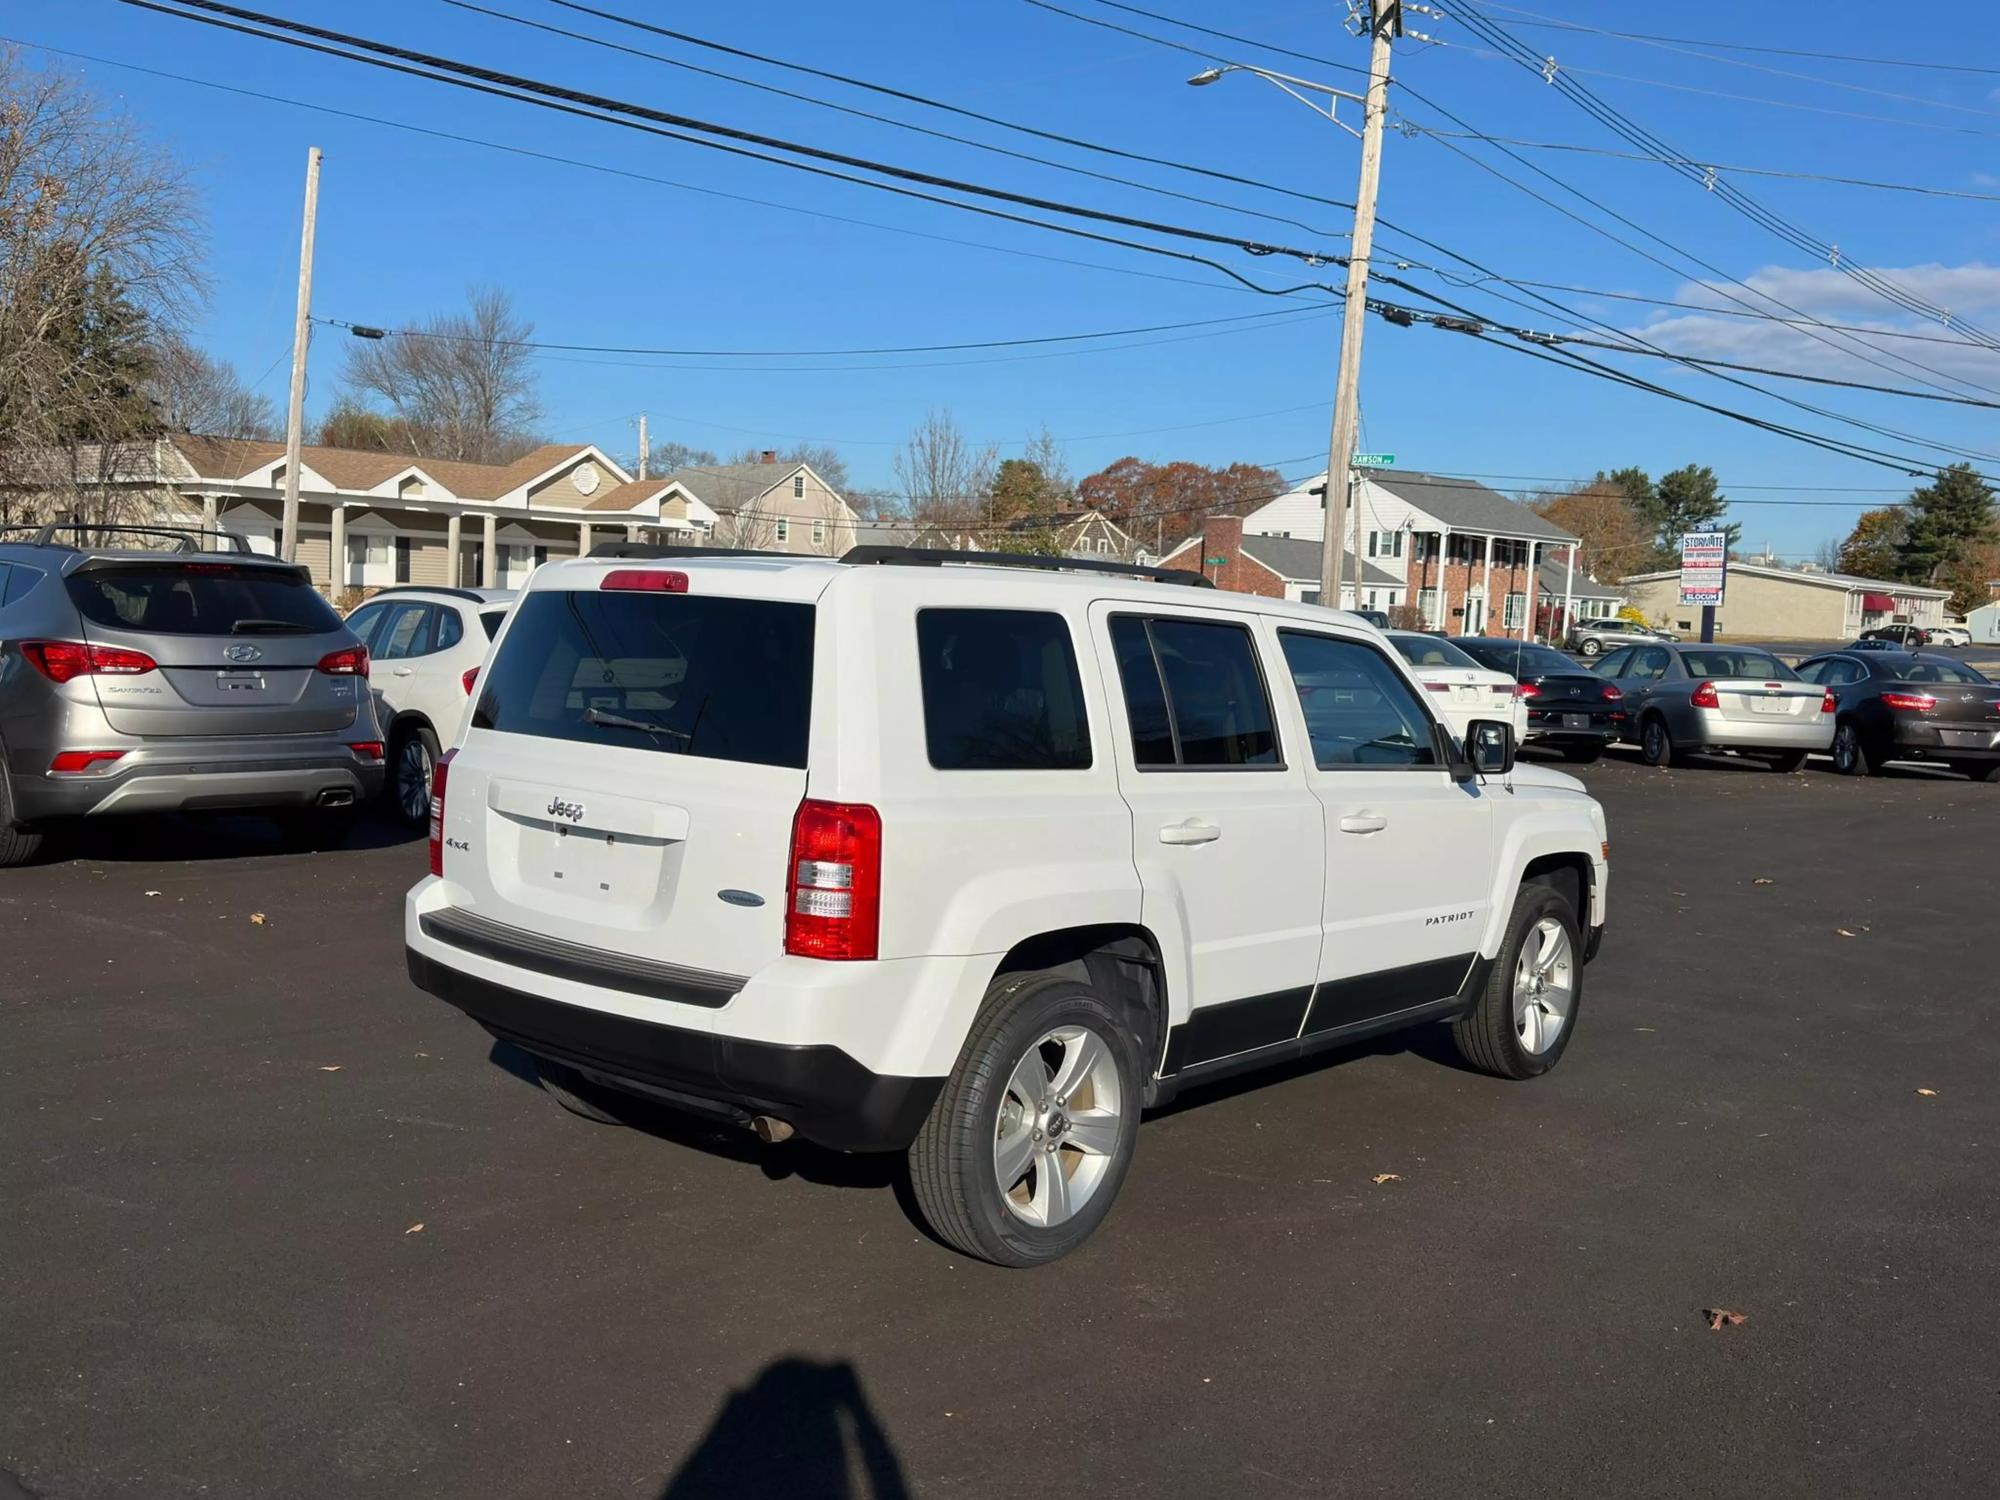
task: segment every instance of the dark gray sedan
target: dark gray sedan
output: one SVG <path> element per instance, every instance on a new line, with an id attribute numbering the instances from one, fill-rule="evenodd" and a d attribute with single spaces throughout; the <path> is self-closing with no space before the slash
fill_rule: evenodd
<path id="1" fill-rule="evenodd" d="M 1625 740 L 1636 740 L 1647 763 L 1659 766 L 1684 764 L 1692 754 L 1730 752 L 1768 761 L 1781 772 L 1799 770 L 1810 753 L 1829 751 L 1835 728 L 1832 696 L 1822 687 L 1807 682 L 1762 648 L 1681 643 L 1656 643 L 1622 648 L 1599 660 L 1595 672 L 1615 682 L 1623 696 Z"/>

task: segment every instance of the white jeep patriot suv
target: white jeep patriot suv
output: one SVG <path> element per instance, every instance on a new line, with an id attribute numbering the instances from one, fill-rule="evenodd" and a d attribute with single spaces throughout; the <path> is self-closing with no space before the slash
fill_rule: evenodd
<path id="1" fill-rule="evenodd" d="M 1446 1021 L 1471 1064 L 1509 1079 L 1548 1071 L 1567 1046 L 1605 918 L 1608 844 L 1602 810 L 1568 775 L 1516 764 L 1506 723 L 1474 722 L 1463 747 L 1446 733 L 1397 652 L 1354 615 L 1213 590 L 1189 574 L 1041 559 L 861 547 L 841 560 L 618 547 L 538 569 L 502 630 L 458 746 L 436 768 L 429 876 L 406 899 L 411 978 L 534 1056 L 551 1093 L 575 1111 L 611 1121 L 633 1093 L 845 1150 L 908 1150 L 916 1198 L 935 1233 L 970 1255 L 1021 1267 L 1072 1249 L 1105 1218 L 1134 1154 L 1141 1112 L 1184 1087 L 1403 1026 Z"/>

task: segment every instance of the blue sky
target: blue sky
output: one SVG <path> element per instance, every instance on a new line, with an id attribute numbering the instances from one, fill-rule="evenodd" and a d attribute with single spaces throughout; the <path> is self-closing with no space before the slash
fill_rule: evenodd
<path id="1" fill-rule="evenodd" d="M 391 328 L 458 304 L 471 282 L 506 286 L 545 341 L 698 349 L 820 349 L 998 339 L 1269 313 L 1277 305 L 1210 270 L 992 220 L 233 36 L 104 0 L 12 0 L 0 14 L 12 38 L 593 163 L 595 171 L 228 94 L 99 62 L 66 60 L 192 166 L 204 197 L 214 292 L 199 337 L 282 402 L 304 150 L 324 147 L 316 312 Z M 650 412 L 653 434 L 723 450 L 813 437 L 842 447 L 858 485 L 890 487 L 894 449 L 927 409 L 948 407 L 973 437 L 1015 447 L 1046 423 L 1079 475 L 1121 456 L 1269 463 L 1296 477 L 1323 462 L 1338 324 L 1303 304 L 1300 312 L 1219 332 L 1048 357 L 948 354 L 869 360 L 537 359 L 549 435 L 630 452 L 636 413 Z M 1535 26 L 1521 9 L 1483 10 L 1676 149 L 1700 160 L 2000 194 L 2000 7 L 1956 7 L 1947 27 L 1885 29 L 1877 7 L 1781 0 L 1759 7 L 1529 0 L 1538 15 L 1642 32 L 1993 67 L 1987 74 L 1657 46 Z M 1358 143 L 1252 76 L 1186 88 L 1205 60 L 1009 0 L 951 4 L 768 1 L 694 10 L 650 0 L 598 0 L 603 8 L 1075 136 L 1344 199 L 1352 196 Z M 541 33 L 432 0 L 266 0 L 264 10 L 717 122 L 1027 193 L 1306 248 L 1343 248 L 1341 210 L 1073 150 L 634 32 L 535 0 L 490 0 L 490 6 L 772 84 L 775 94 Z M 1752 545 L 1800 555 L 1909 482 L 1892 473 L 1436 330 L 1369 324 L 1362 446 L 1435 471 L 1514 476 L 1510 490 L 1626 464 L 1714 466 Z M 1678 258 L 1474 141 L 1461 146 L 1683 268 L 1653 265 L 1490 176 L 1435 140 L 1389 135 L 1381 207 L 1386 218 L 1513 277 L 1722 306 Z M 2000 331 L 2000 204 L 1747 175 L 1736 185 L 1819 240 L 1957 314 Z M 1896 309 L 1657 164 L 1524 150 L 1529 159 L 1666 240 L 1820 318 L 1949 338 L 1955 331 Z M 1888 339 L 1888 371 L 1776 325 L 1559 292 L 1571 308 L 1684 351 L 1917 388 L 1955 376 L 2000 390 L 2000 354 Z M 1445 45 L 1399 44 L 1397 76 L 1485 133 L 1611 148 L 1622 143 L 1527 71 L 1489 56 L 1462 21 L 1411 16 Z M 1144 0 L 1145 7 L 1359 67 L 1367 47 L 1343 31 L 1338 0 Z M 1972 451 L 2000 448 L 1990 410 L 1766 381 L 1827 410 Z M 1706 400 L 1942 462 L 1937 451 L 1840 426 L 1659 360 L 1622 365 Z M 826 99 L 1231 204 L 1184 203 L 827 111 Z M 1083 0 L 1066 6 L 1233 58 L 1352 86 L 1357 75 L 1200 36 Z M 1398 274 L 1494 315 L 1544 330 L 1568 326 L 1553 311 L 1505 306 L 1415 266 Z M 1223 248 L 1213 257 L 1270 286 L 1340 274 Z M 322 330 L 313 351 L 311 410 L 337 391 L 343 335 Z M 1385 229 L 1376 267 L 1415 245 Z M 1408 117 L 1444 127 L 1434 109 L 1404 97 Z"/>

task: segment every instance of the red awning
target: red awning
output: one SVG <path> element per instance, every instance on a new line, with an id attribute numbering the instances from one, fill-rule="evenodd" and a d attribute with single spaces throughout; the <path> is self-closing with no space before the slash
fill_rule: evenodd
<path id="1" fill-rule="evenodd" d="M 1893 612 L 1895 608 L 1895 600 L 1891 595 L 1871 592 L 1864 594 L 1862 602 L 1866 611 L 1875 612 Z"/>

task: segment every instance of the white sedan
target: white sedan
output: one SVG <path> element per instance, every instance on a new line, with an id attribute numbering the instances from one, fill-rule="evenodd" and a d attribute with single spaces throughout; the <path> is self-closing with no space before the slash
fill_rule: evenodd
<path id="1" fill-rule="evenodd" d="M 1430 694 L 1433 707 L 1454 736 L 1463 742 L 1468 724 L 1474 719 L 1500 719 L 1513 725 L 1517 745 L 1527 737 L 1528 708 L 1515 677 L 1485 667 L 1447 640 L 1419 632 L 1389 631 L 1386 636 Z"/>

